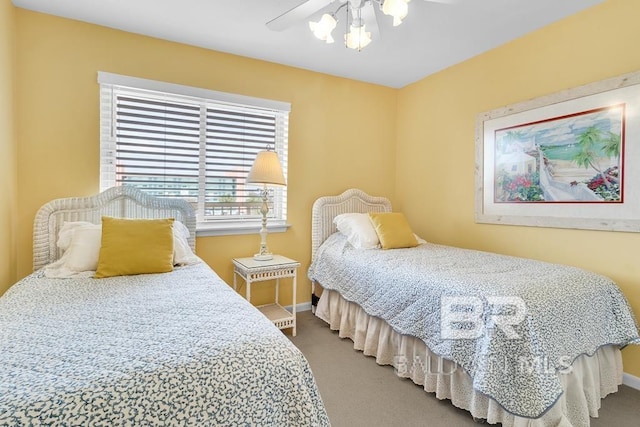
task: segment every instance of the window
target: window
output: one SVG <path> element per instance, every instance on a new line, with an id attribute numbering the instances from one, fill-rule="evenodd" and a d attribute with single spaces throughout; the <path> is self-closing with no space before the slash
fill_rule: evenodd
<path id="1" fill-rule="evenodd" d="M 197 212 L 198 230 L 213 229 L 222 234 L 254 230 L 259 227 L 261 200 L 259 187 L 245 184 L 245 179 L 258 151 L 270 148 L 277 152 L 286 178 L 287 168 L 288 121 L 290 105 L 285 103 L 100 72 L 98 76 L 101 95 L 101 191 L 111 186 L 128 185 L 135 186 L 154 196 L 182 198 L 191 203 Z M 283 228 L 286 223 L 286 187 L 270 188 L 269 225 Z"/>

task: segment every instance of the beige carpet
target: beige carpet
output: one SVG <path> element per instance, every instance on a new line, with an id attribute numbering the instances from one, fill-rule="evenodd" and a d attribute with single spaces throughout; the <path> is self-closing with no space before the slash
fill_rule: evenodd
<path id="1" fill-rule="evenodd" d="M 422 426 L 437 427 L 478 426 L 469 413 L 454 407 L 448 400 L 440 401 L 409 380 L 397 378 L 392 367 L 377 365 L 374 359 L 354 350 L 352 341 L 340 338 L 322 321 L 307 311 L 298 314 L 297 337 L 289 337 L 308 359 L 314 374 L 333 427 L 352 426 L 384 426 L 403 427 Z M 622 385 L 619 391 L 603 400 L 599 418 L 593 419 L 591 425 L 595 427 L 613 427 L 640 426 L 640 391 Z"/>

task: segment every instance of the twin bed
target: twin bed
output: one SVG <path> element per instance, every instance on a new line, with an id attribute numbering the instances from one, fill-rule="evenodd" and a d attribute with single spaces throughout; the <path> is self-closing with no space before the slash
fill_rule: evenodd
<path id="1" fill-rule="evenodd" d="M 621 348 L 630 343 L 639 343 L 637 325 L 627 302 L 617 286 L 607 278 L 577 268 L 426 243 L 410 248 L 388 250 L 355 248 L 345 232 L 337 232 L 334 220 L 339 215 L 350 213 L 392 212 L 388 199 L 368 195 L 353 188 L 338 196 L 322 197 L 314 203 L 312 215 L 312 262 L 308 274 L 312 282 L 313 301 L 322 289 L 315 313 L 343 337 L 352 338 L 355 348 L 375 357 L 379 364 L 393 365 L 398 376 L 409 378 L 440 399 L 449 399 L 456 406 L 469 411 L 474 418 L 509 426 L 588 426 L 590 417 L 597 417 L 601 399 L 615 391 L 622 380 Z"/>
<path id="2" fill-rule="evenodd" d="M 271 322 L 227 285 L 201 260 L 174 267 L 172 272 L 96 279 L 86 274 L 64 279 L 45 277 L 46 267 L 60 260 L 64 253 L 57 245 L 60 231 L 65 223 L 83 221 L 99 224 L 103 216 L 126 218 L 175 218 L 190 231 L 184 238 L 191 250 L 195 249 L 195 216 L 188 202 L 152 198 L 130 187 L 116 187 L 94 197 L 55 200 L 41 208 L 34 223 L 34 273 L 12 286 L 0 300 L 0 425 L 230 425 L 327 426 L 329 422 L 308 363 L 301 353 Z"/>
<path id="3" fill-rule="evenodd" d="M 205 263 L 198 259 L 176 265 L 172 272 L 94 279 L 90 273 L 67 279 L 46 277 L 45 271 L 65 257 L 58 239 L 65 223 L 84 221 L 98 225 L 103 216 L 126 218 L 174 218 L 188 229 L 182 240 L 192 251 L 195 247 L 195 216 L 188 202 L 151 198 L 130 187 L 116 187 L 94 197 L 55 200 L 41 208 L 34 223 L 34 273 L 12 286 L 0 300 L 0 425 L 241 425 L 324 426 L 330 424 L 308 364 L 302 354 L 273 324 L 223 282 Z M 440 399 L 448 399 L 477 418 L 508 426 L 581 426 L 597 415 L 601 399 L 616 390 L 622 379 L 621 347 L 640 342 L 634 316 L 619 289 L 609 279 L 575 268 L 425 243 L 413 248 L 386 250 L 356 250 L 336 228 L 334 218 L 343 213 L 391 212 L 390 201 L 352 189 L 339 196 L 323 197 L 314 203 L 312 223 L 312 263 L 308 272 L 316 293 L 323 288 L 315 313 L 343 336 L 353 339 L 355 348 L 375 357 L 378 363 L 393 365 L 399 376 L 409 378 Z"/>

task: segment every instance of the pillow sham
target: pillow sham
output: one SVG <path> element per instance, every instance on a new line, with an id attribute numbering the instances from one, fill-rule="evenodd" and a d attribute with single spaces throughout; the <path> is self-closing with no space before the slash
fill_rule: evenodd
<path id="1" fill-rule="evenodd" d="M 419 246 L 420 245 L 428 243 L 425 239 L 423 239 L 416 234 L 414 232 L 414 236 Z"/>
<path id="2" fill-rule="evenodd" d="M 57 246 L 65 251 L 60 259 L 46 266 L 44 272 L 46 277 L 55 278 L 92 277 L 97 268 L 101 243 L 101 225 L 83 221 L 65 222 L 61 228 L 58 235 Z M 188 242 L 190 235 L 188 228 L 181 221 L 174 221 L 173 226 L 174 249 L 173 260 L 174 265 L 191 265 L 200 262 L 199 258 L 194 254 Z"/>
<path id="3" fill-rule="evenodd" d="M 65 251 L 70 247 L 73 235 L 76 229 L 80 227 L 91 226 L 96 225 L 90 222 L 82 221 L 75 221 L 71 222 L 65 221 L 62 226 L 58 233 L 57 247 Z"/>
<path id="4" fill-rule="evenodd" d="M 199 259 L 193 252 L 189 245 L 188 238 L 190 237 L 190 233 L 187 227 L 181 221 L 174 221 L 173 225 L 174 253 L 173 265 L 190 265 L 198 263 Z"/>
<path id="5" fill-rule="evenodd" d="M 416 246 L 419 244 L 404 215 L 399 212 L 387 212 L 385 213 L 369 213 L 370 218 L 383 249 L 407 248 Z"/>
<path id="6" fill-rule="evenodd" d="M 126 275 L 160 273 L 173 271 L 173 218 L 161 219 L 126 219 L 107 217 L 102 217 L 102 239 L 97 268 L 94 278 L 101 278 Z"/>
<path id="7" fill-rule="evenodd" d="M 367 213 L 344 213 L 336 216 L 333 221 L 339 231 L 347 237 L 347 241 L 356 249 L 371 249 L 378 248 L 380 243 L 378 236 L 372 223 Z"/>
<path id="8" fill-rule="evenodd" d="M 174 265 L 190 265 L 200 262 L 199 258 L 195 255 L 189 244 L 188 240 L 191 234 L 188 228 L 181 221 L 174 221 L 173 225 L 174 247 Z M 74 233 L 78 228 L 91 227 L 101 230 L 101 225 L 83 221 L 77 221 L 75 222 L 65 222 L 62 227 L 58 235 L 57 246 L 65 251 L 68 250 L 71 243 L 74 238 Z M 101 240 L 93 241 L 97 248 L 91 246 L 92 253 L 96 253 L 95 263 L 97 266 L 97 255 L 98 254 Z"/>
<path id="9" fill-rule="evenodd" d="M 61 229 L 60 237 L 58 241 L 58 246 L 66 249 L 60 259 L 48 265 L 44 269 L 45 277 L 56 278 L 91 277 L 97 267 L 99 254 L 101 243 L 101 226 L 86 222 L 83 223 L 64 223 L 67 224 L 73 224 L 73 226 Z M 59 243 L 62 239 L 62 245 Z"/>
<path id="10" fill-rule="evenodd" d="M 70 245 L 64 255 L 67 257 L 67 264 L 70 270 L 78 272 L 85 271 L 95 271 L 97 267 L 100 248 L 101 246 L 101 226 L 92 224 L 79 227 L 75 229 Z"/>

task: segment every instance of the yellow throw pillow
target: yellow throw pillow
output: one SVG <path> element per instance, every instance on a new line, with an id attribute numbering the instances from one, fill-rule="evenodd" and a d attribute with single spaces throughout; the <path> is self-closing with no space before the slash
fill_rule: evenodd
<path id="1" fill-rule="evenodd" d="M 168 272 L 173 270 L 173 230 L 172 225 L 175 219 L 126 219 L 102 217 L 102 237 L 97 270 L 95 274 L 95 278 L 102 278 L 116 276 Z"/>
<path id="2" fill-rule="evenodd" d="M 398 212 L 391 212 L 387 213 L 368 213 L 373 224 L 383 249 L 389 249 L 415 247 L 418 243 L 412 230 L 403 214 Z"/>

